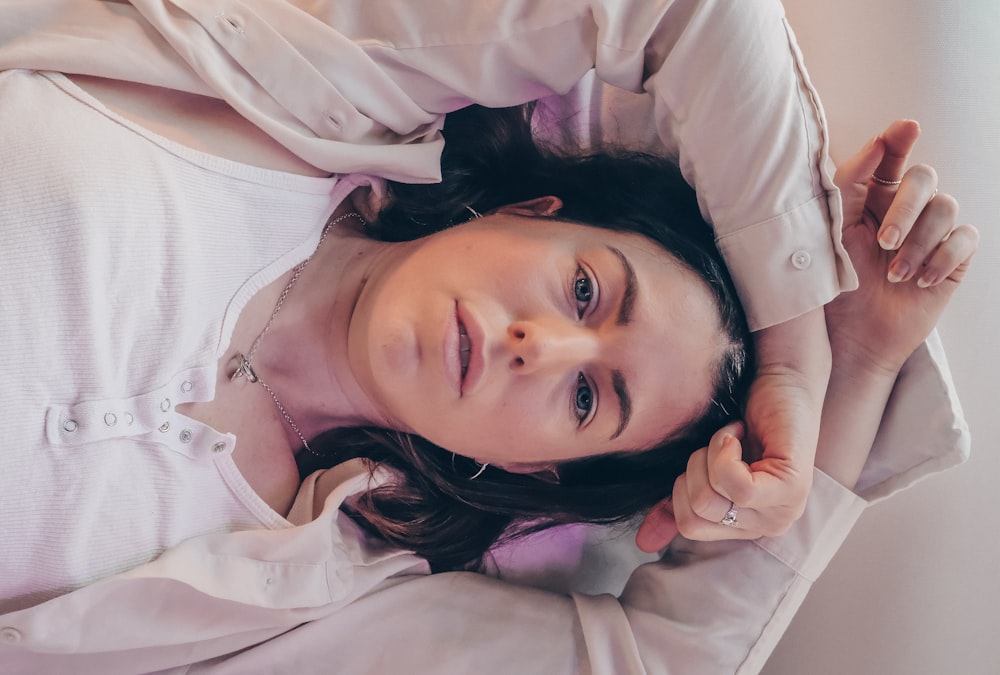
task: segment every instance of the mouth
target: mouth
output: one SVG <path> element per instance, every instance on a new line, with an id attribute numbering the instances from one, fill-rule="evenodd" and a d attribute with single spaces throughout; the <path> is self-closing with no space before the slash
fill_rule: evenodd
<path id="1" fill-rule="evenodd" d="M 456 304 L 457 342 L 460 395 L 464 396 L 475 390 L 483 378 L 486 367 L 485 351 L 486 337 L 482 326 L 473 312 Z"/>
<path id="2" fill-rule="evenodd" d="M 468 371 L 469 363 L 471 352 L 471 342 L 464 324 L 459 319 L 458 324 L 458 336 L 459 358 L 461 378 L 461 382 L 464 386 L 465 377 Z"/>

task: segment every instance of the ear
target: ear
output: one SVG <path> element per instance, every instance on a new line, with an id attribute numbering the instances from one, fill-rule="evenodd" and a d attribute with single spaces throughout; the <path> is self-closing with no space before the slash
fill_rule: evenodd
<path id="1" fill-rule="evenodd" d="M 562 207 L 563 203 L 558 197 L 549 195 L 500 207 L 494 210 L 495 213 L 501 213 L 524 216 L 554 216 Z"/>
<path id="2" fill-rule="evenodd" d="M 557 464 L 551 463 L 506 463 L 497 467 L 509 473 L 526 475 L 530 475 L 542 481 L 555 484 L 559 484 L 560 480 Z"/>

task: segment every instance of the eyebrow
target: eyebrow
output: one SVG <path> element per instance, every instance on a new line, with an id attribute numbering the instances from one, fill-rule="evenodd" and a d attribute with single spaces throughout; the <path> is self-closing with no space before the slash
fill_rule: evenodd
<path id="1" fill-rule="evenodd" d="M 638 290 L 638 284 L 635 272 L 627 257 L 619 249 L 609 246 L 607 248 L 616 256 L 622 265 L 625 281 L 621 301 L 616 319 L 616 326 L 626 326 L 630 323 Z M 632 412 L 632 402 L 629 394 L 624 375 L 620 370 L 612 370 L 612 385 L 619 402 L 619 423 L 614 433 L 610 436 L 609 441 L 617 438 L 624 432 L 631 418 Z"/>
<path id="2" fill-rule="evenodd" d="M 618 370 L 612 370 L 612 385 L 618 399 L 620 417 L 618 426 L 615 431 L 608 440 L 613 440 L 617 438 L 622 434 L 629 422 L 632 414 L 632 402 L 626 385 L 625 378 L 622 372 Z"/>
<path id="3" fill-rule="evenodd" d="M 631 320 L 634 305 L 638 291 L 638 284 L 636 275 L 634 269 L 625 255 L 619 249 L 609 246 L 607 247 L 618 259 L 622 265 L 625 278 L 624 288 L 621 302 L 616 320 L 616 325 L 621 326 L 627 326 Z"/>

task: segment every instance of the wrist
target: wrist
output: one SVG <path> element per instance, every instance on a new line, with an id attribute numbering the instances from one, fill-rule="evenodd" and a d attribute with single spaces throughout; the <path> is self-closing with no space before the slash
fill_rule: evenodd
<path id="1" fill-rule="evenodd" d="M 857 378 L 872 379 L 890 379 L 894 381 L 909 355 L 905 355 L 881 348 L 868 341 L 859 338 L 856 334 L 834 332 L 830 334 L 833 370 L 846 372 Z"/>
<path id="2" fill-rule="evenodd" d="M 796 387 L 819 407 L 822 403 L 832 366 L 832 355 L 823 311 L 821 307 L 786 323 L 765 329 L 754 334 L 757 364 L 757 379 L 778 378 L 787 385 Z"/>

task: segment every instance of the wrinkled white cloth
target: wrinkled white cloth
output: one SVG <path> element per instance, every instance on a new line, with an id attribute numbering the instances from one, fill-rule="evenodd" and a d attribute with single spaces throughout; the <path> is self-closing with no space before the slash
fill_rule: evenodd
<path id="1" fill-rule="evenodd" d="M 408 181 L 437 180 L 443 114 L 467 104 L 509 105 L 569 91 L 590 71 L 608 85 L 649 95 L 644 128 L 654 130 L 662 146 L 676 155 L 686 177 L 696 188 L 705 214 L 712 223 L 754 331 L 793 318 L 856 286 L 856 278 L 840 242 L 840 206 L 827 163 L 825 120 L 779 1 L 679 0 L 495 0 L 487 5 L 460 0 L 424 0 L 418 4 L 385 0 L 322 0 L 306 3 L 277 0 L 134 0 L 130 3 L 95 0 L 3 0 L 0 27 L 0 68 L 31 68 L 131 80 L 219 97 L 305 160 L 334 173 L 361 173 Z"/>
<path id="2" fill-rule="evenodd" d="M 609 83 L 653 91 L 657 132 L 702 194 L 757 328 L 818 306 L 854 281 L 840 247 L 836 195 L 824 170 L 823 120 L 776 2 L 496 2 L 493 13 L 469 16 L 470 3 L 313 2 L 303 6 L 277 1 L 105 2 L 98 0 L 0 0 L 0 67 L 46 68 L 130 79 L 222 97 L 304 158 L 330 170 L 426 180 L 435 175 L 438 114 L 471 100 L 500 104 L 568 90 L 592 64 Z M 756 673 L 804 597 L 870 497 L 882 497 L 965 457 L 968 439 L 938 346 L 933 339 L 908 362 L 862 482 L 861 498 L 818 473 L 805 516 L 781 539 L 715 544 L 676 543 L 662 559 L 633 572 L 619 597 L 552 594 L 470 574 L 428 575 L 419 560 L 369 543 L 341 517 L 337 504 L 366 483 L 343 466 L 318 518 L 299 527 L 199 536 L 171 549 L 160 559 L 26 610 L 0 616 L 0 661 L 9 672 L 325 672 L 380 673 L 440 672 Z M 296 503 L 311 504 L 309 480 Z M 720 72 L 707 87 L 703 72 Z"/>

